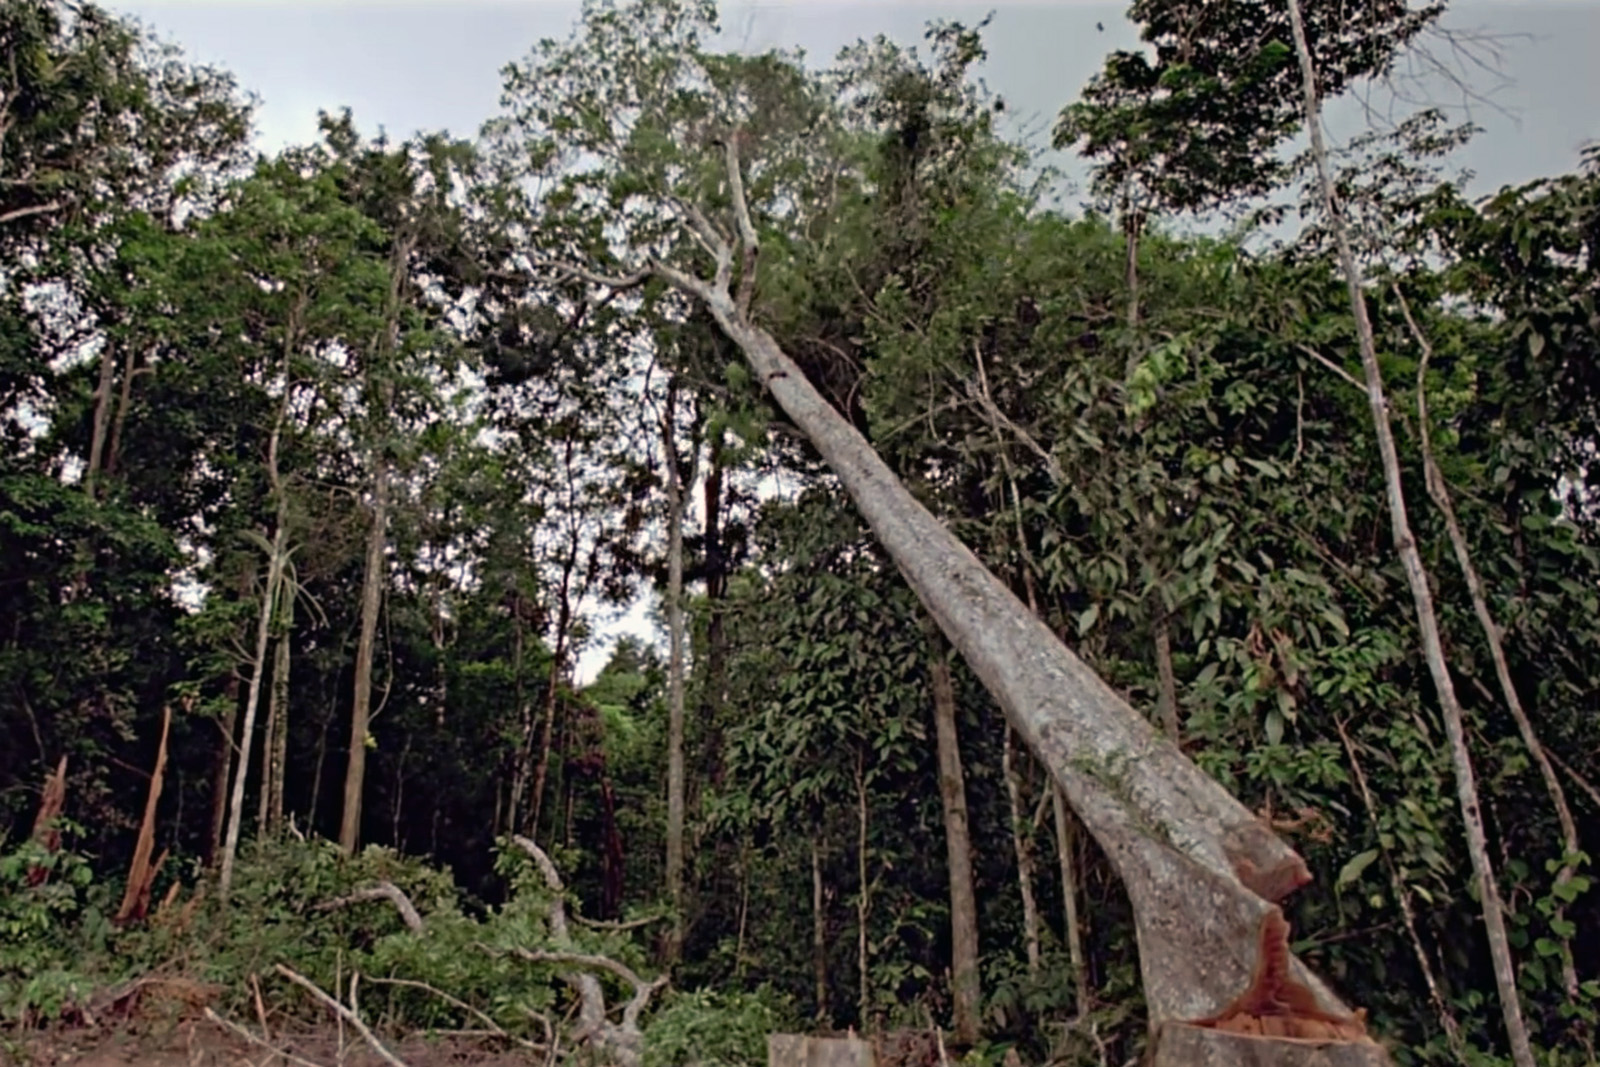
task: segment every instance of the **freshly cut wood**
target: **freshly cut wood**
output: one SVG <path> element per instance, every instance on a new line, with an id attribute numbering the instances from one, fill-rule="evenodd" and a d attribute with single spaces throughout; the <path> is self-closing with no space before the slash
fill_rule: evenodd
<path id="1" fill-rule="evenodd" d="M 872 1046 L 867 1040 L 856 1037 L 819 1037 L 789 1034 L 769 1034 L 768 1039 L 768 1067 L 875 1067 Z"/>
<path id="2" fill-rule="evenodd" d="M 171 721 L 171 707 L 163 707 L 163 719 L 155 764 L 148 788 L 146 804 L 123 898 L 113 921 L 119 926 L 144 917 L 148 911 L 154 881 L 167 856 L 166 850 L 153 865 L 150 861 L 154 846 L 156 820 L 168 757 L 168 744 Z"/>
<path id="3" fill-rule="evenodd" d="M 1226 1032 L 1171 1020 L 1157 1030 L 1146 1062 L 1152 1067 L 1387 1067 L 1390 1061 L 1385 1048 L 1371 1041 L 1310 1040 L 1278 1037 L 1267 1038 Z"/>

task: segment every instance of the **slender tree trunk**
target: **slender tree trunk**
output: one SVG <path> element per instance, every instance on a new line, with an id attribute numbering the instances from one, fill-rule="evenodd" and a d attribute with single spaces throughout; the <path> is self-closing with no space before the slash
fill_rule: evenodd
<path id="1" fill-rule="evenodd" d="M 84 490 L 89 497 L 94 498 L 98 495 L 98 483 L 102 472 L 113 402 L 112 393 L 114 381 L 115 346 L 107 342 L 101 348 L 99 374 L 95 396 L 90 449 L 83 480 Z"/>
<path id="2" fill-rule="evenodd" d="M 1077 1016 L 1081 1019 L 1086 1015 L 1092 1002 L 1092 985 L 1084 946 L 1085 932 L 1078 908 L 1078 881 L 1074 836 L 1064 795 L 1060 788 L 1052 786 L 1052 801 L 1058 860 L 1063 900 L 1064 932 L 1073 977 Z"/>
<path id="3" fill-rule="evenodd" d="M 533 776 L 531 795 L 531 812 L 525 832 L 535 837 L 543 808 L 543 799 L 552 756 L 556 719 L 559 708 L 559 686 L 562 679 L 569 631 L 573 621 L 575 601 L 581 602 L 588 587 L 587 576 L 581 584 L 578 595 L 574 597 L 573 583 L 581 553 L 581 532 L 575 520 L 569 530 L 567 551 L 558 585 L 557 618 L 548 683 L 546 689 L 538 757 Z M 571 439 L 567 443 L 567 467 L 571 470 L 575 444 Z M 518 813 L 514 809 L 509 815 L 512 825 L 516 824 Z M 591 553 L 591 571 L 594 558 Z"/>
<path id="4" fill-rule="evenodd" d="M 545 692 L 538 754 L 529 798 L 531 809 L 525 825 L 525 832 L 530 836 L 536 836 L 543 809 L 543 800 L 553 753 L 556 720 L 559 709 L 559 690 L 565 653 L 567 631 L 571 624 L 572 609 L 569 585 L 571 569 L 570 563 L 562 578 L 555 640 Z M 517 810 L 513 808 L 509 814 L 509 821 L 515 826 L 518 816 Z M 575 563 L 577 549 L 576 536 L 574 536 L 571 559 Z"/>
<path id="5" fill-rule="evenodd" d="M 269 834 L 281 831 L 284 818 L 284 797 L 289 726 L 289 710 L 291 647 L 293 631 L 293 595 L 283 597 L 283 624 L 277 641 L 271 695 L 270 727 L 268 731 L 268 776 L 265 790 L 268 800 L 264 824 Z"/>
<path id="6" fill-rule="evenodd" d="M 1522 704 L 1510 672 L 1501 629 L 1492 614 L 1466 538 L 1456 515 L 1449 486 L 1434 456 L 1431 443 L 1426 391 L 1426 377 L 1432 352 L 1430 344 L 1413 317 L 1408 303 L 1396 286 L 1402 312 L 1422 352 L 1417 374 L 1417 396 L 1420 446 L 1425 467 L 1425 486 L 1444 519 L 1449 537 L 1489 650 L 1501 692 L 1527 749 L 1539 769 L 1561 827 L 1565 857 L 1553 883 L 1558 890 L 1564 888 L 1576 874 L 1569 859 L 1581 852 L 1581 841 L 1565 791 L 1532 722 Z M 1576 1000 L 1581 989 L 1569 937 L 1560 937 L 1563 984 L 1569 1000 Z M 1564 909 L 1557 907 L 1552 918 L 1562 920 Z"/>
<path id="7" fill-rule="evenodd" d="M 119 464 L 121 443 L 131 404 L 132 384 L 138 372 L 136 349 L 129 343 L 125 355 L 117 407 L 113 418 L 105 451 L 103 473 L 108 476 L 115 474 Z"/>
<path id="8" fill-rule="evenodd" d="M 337 703 L 329 706 L 320 721 L 316 754 L 312 777 L 312 787 L 308 810 L 308 827 L 314 827 L 320 813 L 320 797 L 324 782 L 328 748 L 328 736 L 338 712 Z"/>
<path id="9" fill-rule="evenodd" d="M 1372 324 L 1367 310 L 1362 272 L 1355 256 L 1335 194 L 1324 141 L 1314 62 L 1307 39 L 1299 0 L 1288 0 L 1292 32 L 1302 74 L 1304 109 L 1323 206 L 1347 283 L 1379 451 L 1385 476 L 1393 536 L 1413 596 L 1424 652 L 1440 703 L 1452 755 L 1458 793 L 1502 1010 L 1514 1062 L 1520 1067 L 1534 1067 L 1535 1059 L 1522 1013 L 1516 979 L 1516 967 L 1505 926 L 1501 899 L 1486 837 L 1462 713 L 1445 658 L 1428 578 L 1408 519 L 1399 458 L 1392 431 Z"/>
<path id="10" fill-rule="evenodd" d="M 386 574 L 389 465 L 380 445 L 374 448 L 374 471 L 371 521 L 368 534 L 350 732 L 349 752 L 344 785 L 339 843 L 346 854 L 354 854 L 359 842 L 366 763 L 376 632 Z"/>
<path id="11" fill-rule="evenodd" d="M 869 880 L 869 808 L 864 745 L 858 743 L 855 779 L 857 798 L 857 824 L 858 828 L 857 857 L 858 891 L 856 905 L 857 915 L 858 985 L 858 1023 L 864 1030 L 870 1027 L 872 997 L 869 929 L 872 886 Z"/>
<path id="12" fill-rule="evenodd" d="M 245 790 L 251 759 L 257 711 L 267 664 L 266 659 L 272 619 L 287 562 L 289 501 L 279 468 L 279 457 L 284 429 L 289 418 L 295 390 L 291 373 L 291 358 L 299 338 L 299 329 L 308 299 L 302 294 L 290 314 L 283 338 L 281 377 L 283 392 L 268 441 L 266 468 L 270 488 L 275 500 L 275 527 L 270 547 L 266 582 L 261 594 L 256 631 L 255 646 L 241 727 L 237 761 L 232 785 L 219 869 L 218 889 L 220 898 L 225 901 L 229 895 L 240 835 Z"/>
<path id="13" fill-rule="evenodd" d="M 704 566 L 707 613 L 706 654 L 702 703 L 702 761 L 704 781 L 720 786 L 723 779 L 722 754 L 722 717 L 727 698 L 727 636 L 723 617 L 728 567 L 722 535 L 724 502 L 725 460 L 723 436 L 719 431 L 710 442 L 708 467 L 703 489 L 705 515 L 704 536 Z"/>
<path id="14" fill-rule="evenodd" d="M 1151 609 L 1154 617 L 1153 630 L 1154 646 L 1159 684 L 1158 705 L 1158 719 L 1170 739 L 1176 744 L 1181 738 L 1181 729 L 1178 712 L 1175 671 L 1173 664 L 1170 633 L 1170 618 L 1158 595 L 1153 595 Z"/>
<path id="15" fill-rule="evenodd" d="M 522 613 L 522 598 L 520 590 L 512 593 L 513 636 L 512 665 L 515 700 L 520 722 L 520 727 L 517 746 L 512 756 L 512 772 L 510 778 L 509 810 L 512 814 L 508 824 L 515 830 L 524 829 L 518 826 L 515 813 L 520 809 L 523 795 L 530 772 L 536 723 L 534 710 L 526 697 L 523 672 L 525 653 L 525 625 Z M 496 833 L 499 827 L 499 808 L 497 799 Z"/>
<path id="16" fill-rule="evenodd" d="M 677 388 L 675 383 L 668 388 L 666 409 L 662 421 L 668 500 L 668 577 L 666 612 L 669 641 L 668 686 L 667 799 L 665 875 L 667 896 L 674 915 L 666 953 L 667 961 L 676 963 L 682 950 L 685 929 L 684 898 L 685 769 L 684 765 L 686 640 L 684 612 L 682 606 L 683 576 L 683 531 L 686 493 L 676 440 Z"/>
<path id="17" fill-rule="evenodd" d="M 386 556 L 391 472 L 387 436 L 390 431 L 395 392 L 393 364 L 398 352 L 401 307 L 408 266 L 417 239 L 409 233 L 396 241 L 392 256 L 383 330 L 373 341 L 366 369 L 370 421 L 368 446 L 372 480 L 372 512 L 367 543 L 347 766 L 344 786 L 339 843 L 346 854 L 353 854 L 359 844 L 369 728 L 377 624 L 387 577 Z"/>
<path id="18" fill-rule="evenodd" d="M 1016 766 L 1014 732 L 1005 724 L 1003 742 L 1002 769 L 1007 791 L 1012 841 L 1017 863 L 1018 882 L 1023 908 L 1024 938 L 1029 978 L 1038 978 L 1041 966 L 1041 941 L 1039 912 L 1034 890 L 1035 872 L 1030 823 L 1025 808 L 1020 774 Z"/>
<path id="19" fill-rule="evenodd" d="M 230 771 L 234 756 L 240 686 L 238 675 L 233 673 L 223 688 L 226 704 L 218 721 L 219 739 L 212 771 L 212 804 L 207 836 L 206 854 L 208 867 L 215 867 L 220 858 L 220 852 L 228 806 L 228 788 Z"/>
<path id="20" fill-rule="evenodd" d="M 391 835 L 390 844 L 398 850 L 404 852 L 404 843 L 402 835 L 403 817 L 403 802 L 406 765 L 412 745 L 412 735 L 408 733 L 404 744 L 396 762 L 395 773 L 394 794 L 391 806 Z"/>
<path id="21" fill-rule="evenodd" d="M 816 1021 L 820 1024 L 827 1022 L 830 1013 L 827 947 L 826 898 L 823 864 L 824 844 L 820 825 L 813 837 L 810 850 L 811 854 L 813 919 L 812 928 L 812 957 Z"/>
<path id="22" fill-rule="evenodd" d="M 276 655 L 274 655 L 272 672 L 266 682 L 267 696 L 267 710 L 262 732 L 263 737 L 262 773 L 257 795 L 257 836 L 268 835 L 269 796 L 272 782 L 272 749 L 276 731 L 276 717 L 278 711 L 276 685 Z M 274 643 L 270 646 L 275 649 L 278 645 Z"/>
<path id="23" fill-rule="evenodd" d="M 267 578 L 258 616 L 254 659 L 241 729 L 239 752 L 234 775 L 219 875 L 219 895 L 225 900 L 229 894 L 240 834 L 246 781 L 249 772 L 260 693 L 265 672 L 273 603 L 281 581 L 287 549 L 287 508 L 280 495 L 277 522 L 269 558 Z M 277 435 L 276 429 L 269 447 L 270 464 L 276 465 Z"/>
<path id="24" fill-rule="evenodd" d="M 946 643 L 930 619 L 926 624 L 939 775 L 939 786 L 943 809 L 949 883 L 951 925 L 951 984 L 954 1036 L 959 1044 L 971 1046 L 980 1037 L 980 1010 L 981 988 L 977 910 L 972 871 L 972 844 L 956 718 L 957 709 Z"/>

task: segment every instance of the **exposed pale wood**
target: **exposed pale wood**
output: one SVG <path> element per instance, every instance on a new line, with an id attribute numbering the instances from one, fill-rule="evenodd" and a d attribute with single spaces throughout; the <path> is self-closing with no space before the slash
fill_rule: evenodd
<path id="1" fill-rule="evenodd" d="M 768 1038 L 768 1067 L 874 1067 L 872 1044 L 858 1037 L 819 1037 L 789 1034 L 770 1034 Z"/>
<path id="2" fill-rule="evenodd" d="M 1147 1067 L 1387 1067 L 1392 1062 L 1383 1046 L 1372 1042 L 1345 1042 L 1253 1037 L 1199 1027 L 1180 1022 L 1168 1022 L 1158 1030 L 1146 1059 Z"/>

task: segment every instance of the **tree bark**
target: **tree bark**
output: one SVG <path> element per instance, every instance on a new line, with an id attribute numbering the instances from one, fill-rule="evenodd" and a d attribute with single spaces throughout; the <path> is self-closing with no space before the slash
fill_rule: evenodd
<path id="1" fill-rule="evenodd" d="M 684 613 L 682 607 L 683 575 L 683 532 L 686 492 L 676 441 L 677 387 L 675 382 L 668 387 L 666 408 L 662 420 L 662 440 L 665 457 L 668 509 L 668 573 L 666 613 L 669 641 L 668 685 L 667 811 L 665 871 L 667 896 L 674 915 L 665 954 L 668 962 L 676 962 L 681 952 L 685 933 L 684 890 L 685 770 L 684 764 L 686 643 Z"/>
<path id="2" fill-rule="evenodd" d="M 1051 786 L 1053 811 L 1064 912 L 1064 934 L 1074 981 L 1074 992 L 1077 1016 L 1081 1019 L 1086 1015 L 1093 1000 L 1091 979 L 1084 947 L 1085 931 L 1078 911 L 1078 885 L 1076 857 L 1071 826 L 1064 796 L 1059 787 Z"/>
<path id="3" fill-rule="evenodd" d="M 1553 884 L 1559 890 L 1571 881 L 1575 873 L 1572 863 L 1567 860 L 1581 852 L 1581 840 L 1563 786 L 1528 714 L 1522 704 L 1510 672 L 1501 629 L 1492 614 L 1466 538 L 1458 520 L 1448 482 L 1436 460 L 1431 444 L 1425 380 L 1433 349 L 1413 317 L 1408 303 L 1397 287 L 1395 291 L 1409 327 L 1422 352 L 1417 374 L 1417 397 L 1420 447 L 1424 464 L 1426 489 L 1445 520 L 1447 532 L 1477 617 L 1490 652 L 1500 690 L 1527 749 L 1538 768 L 1562 829 L 1564 859 Z M 1580 992 L 1579 979 L 1571 949 L 1571 937 L 1560 937 L 1563 983 L 1568 999 L 1575 1002 Z M 1559 920 L 1564 916 L 1564 908 L 1556 907 L 1552 918 Z"/>
<path id="4" fill-rule="evenodd" d="M 386 578 L 387 530 L 389 517 L 390 463 L 387 441 L 395 393 L 393 364 L 398 352 L 401 306 L 410 257 L 416 242 L 414 234 L 397 238 L 389 264 L 390 274 L 383 330 L 373 342 L 365 374 L 369 400 L 368 448 L 372 481 L 372 512 L 367 541 L 348 756 L 343 795 L 339 843 L 345 854 L 354 854 L 359 843 L 371 707 L 376 631 Z M 375 391 L 373 377 L 380 377 Z"/>
<path id="5" fill-rule="evenodd" d="M 1147 1003 L 1152 1022 L 1210 1016 L 1224 1007 L 1250 978 L 1262 917 L 1271 906 L 1261 894 L 1277 899 L 1310 878 L 1302 859 L 1270 829 L 1160 734 L 1061 642 L 899 481 L 866 439 L 824 399 L 769 332 L 753 323 L 728 289 L 736 250 L 695 208 L 685 206 L 686 223 L 717 259 L 711 281 L 657 261 L 626 277 L 609 277 L 572 264 L 550 264 L 557 274 L 611 287 L 633 287 L 653 275 L 702 302 L 780 406 L 838 476 L 862 516 L 938 624 L 1060 787 L 1126 884 L 1135 914 Z M 735 137 L 727 139 L 727 178 L 743 259 L 753 262 L 758 245 L 744 195 Z M 1296 959 L 1294 977 L 1311 987 L 1324 1010 L 1345 1014 L 1344 1005 Z"/>
<path id="6" fill-rule="evenodd" d="M 1023 907 L 1024 940 L 1029 978 L 1038 978 L 1041 966 L 1041 942 L 1039 913 L 1034 888 L 1035 872 L 1028 815 L 1025 809 L 1021 778 L 1014 758 L 1014 733 L 1007 724 L 1003 730 L 1002 773 L 1006 785 L 1011 826 L 1012 843 L 1017 864 L 1018 883 Z"/>
<path id="7" fill-rule="evenodd" d="M 291 649 L 293 626 L 293 596 L 285 596 L 283 600 L 284 621 L 277 641 L 271 692 L 269 719 L 272 725 L 268 732 L 268 773 L 266 787 L 267 807 L 264 825 L 270 834 L 281 830 L 284 817 L 284 794 L 289 726 L 289 708 Z"/>
<path id="8" fill-rule="evenodd" d="M 531 812 L 524 832 L 535 837 L 543 808 L 543 798 L 552 757 L 556 719 L 559 708 L 559 687 L 563 676 L 568 638 L 574 615 L 574 602 L 582 602 L 589 586 L 589 577 L 594 571 L 594 557 L 591 550 L 588 572 L 574 596 L 573 583 L 581 553 L 581 530 L 577 516 L 569 518 L 568 544 L 557 589 L 558 594 L 557 615 L 550 668 L 544 703 L 538 758 L 534 770 L 530 801 Z M 570 480 L 573 474 L 574 441 L 569 438 L 566 444 L 566 466 Z M 517 825 L 518 811 L 514 807 L 509 816 L 512 825 Z M 569 505 L 577 505 L 569 497 Z"/>
<path id="9" fill-rule="evenodd" d="M 388 502 L 388 461 L 375 447 L 371 521 L 367 541 L 349 742 L 349 749 L 342 801 L 339 844 L 346 854 L 354 854 L 359 844 L 369 728 L 376 631 L 386 573 Z"/>
<path id="10" fill-rule="evenodd" d="M 1159 687 L 1158 700 L 1158 719 L 1170 740 L 1177 744 L 1181 738 L 1181 729 L 1178 712 L 1177 689 L 1172 655 L 1170 633 L 1170 617 L 1158 596 L 1153 596 L 1152 610 L 1154 614 L 1153 635 Z"/>
<path id="11" fill-rule="evenodd" d="M 212 771 L 212 806 L 205 854 L 208 867 L 214 867 L 219 860 L 228 806 L 228 793 L 229 777 L 235 749 L 235 733 L 237 725 L 240 682 L 237 673 L 231 673 L 224 687 L 226 705 L 218 722 L 219 739 Z"/>
<path id="12" fill-rule="evenodd" d="M 250 763 L 261 688 L 267 665 L 266 660 L 272 617 L 285 569 L 288 546 L 288 496 L 279 468 L 279 455 L 285 425 L 289 418 L 295 390 L 291 372 L 291 362 L 308 300 L 303 293 L 290 313 L 283 338 L 281 377 L 283 392 L 268 441 L 266 464 L 269 487 L 275 499 L 275 527 L 269 551 L 267 578 L 262 592 L 257 621 L 255 646 L 240 733 L 236 766 L 230 797 L 219 870 L 218 895 L 225 901 L 230 891 L 241 828 L 244 794 Z"/>
<path id="13" fill-rule="evenodd" d="M 1534 1067 L 1535 1060 L 1520 1005 L 1515 964 L 1504 922 L 1502 905 L 1486 837 L 1462 713 L 1445 657 L 1428 577 L 1409 523 L 1398 454 L 1393 435 L 1372 324 L 1367 310 L 1362 271 L 1357 262 L 1335 194 L 1323 136 L 1315 67 L 1307 38 L 1299 0 L 1288 0 L 1291 29 L 1302 75 L 1304 118 L 1309 131 L 1322 204 L 1336 247 L 1355 323 L 1370 407 L 1385 478 L 1393 538 L 1412 593 L 1425 656 L 1439 700 L 1452 755 L 1458 795 L 1512 1057 L 1518 1067 Z"/>
<path id="14" fill-rule="evenodd" d="M 857 860 L 858 892 L 856 901 L 857 921 L 858 989 L 858 1022 L 864 1030 L 870 1026 L 872 991 L 871 982 L 869 926 L 872 885 L 869 880 L 869 810 L 864 745 L 858 742 L 855 780 L 857 799 Z"/>
<path id="15" fill-rule="evenodd" d="M 723 435 L 719 432 L 710 440 L 707 473 L 703 484 L 704 522 L 704 574 L 707 618 L 706 631 L 706 658 L 702 696 L 702 772 L 707 783 L 720 784 L 722 780 L 722 712 L 727 700 L 727 639 L 723 616 L 728 568 L 723 539 L 724 486 L 726 475 Z"/>
<path id="16" fill-rule="evenodd" d="M 111 416 L 115 361 L 114 357 L 115 347 L 107 340 L 101 347 L 99 373 L 95 395 L 95 406 L 92 419 L 91 443 L 83 480 L 85 492 L 92 499 L 98 496 L 98 482 L 102 472 Z"/>
<path id="17" fill-rule="evenodd" d="M 827 1020 L 829 1013 L 829 989 L 827 952 L 826 899 L 823 864 L 823 842 L 820 826 L 811 841 L 812 898 L 813 911 L 812 922 L 812 957 L 816 1020 L 820 1025 Z"/>
<path id="18" fill-rule="evenodd" d="M 282 577 L 287 549 L 287 506 L 280 489 L 280 501 L 277 511 L 275 530 L 269 557 L 267 577 L 258 615 L 254 661 L 246 699 L 219 874 L 219 894 L 225 901 L 230 891 L 241 828 L 244 794 L 252 753 L 256 718 L 263 678 L 265 674 L 272 608 Z M 275 472 L 279 432 L 275 429 L 269 448 L 269 464 Z"/>
<path id="19" fill-rule="evenodd" d="M 972 844 L 956 718 L 957 709 L 948 655 L 943 637 L 929 619 L 927 626 L 929 659 L 939 775 L 939 786 L 943 809 L 949 883 L 951 929 L 951 984 L 954 1036 L 958 1043 L 969 1046 L 976 1043 L 980 1035 L 981 978 L 979 968 L 979 937 L 972 869 Z"/>
<path id="20" fill-rule="evenodd" d="M 103 473 L 107 476 L 115 475 L 119 463 L 121 444 L 131 403 L 133 381 L 139 372 L 137 365 L 137 354 L 133 345 L 129 344 L 125 356 L 120 385 L 118 403 L 111 424 L 103 462 Z"/>

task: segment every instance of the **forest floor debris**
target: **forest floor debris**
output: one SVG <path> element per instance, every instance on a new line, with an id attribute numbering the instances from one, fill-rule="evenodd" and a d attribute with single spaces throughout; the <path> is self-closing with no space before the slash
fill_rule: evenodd
<path id="1" fill-rule="evenodd" d="M 0 1063 L 13 1067 L 289 1067 L 294 1064 L 322 1067 L 381 1067 L 384 1061 L 347 1027 L 342 1039 L 336 1027 L 310 1029 L 276 1037 L 277 1053 L 247 1042 L 206 1021 L 198 1020 L 158 1031 L 86 1029 L 62 1029 L 38 1035 L 13 1047 L 0 1046 Z M 476 1037 L 415 1035 L 394 1042 L 393 1052 L 411 1067 L 527 1067 L 528 1054 Z"/>

